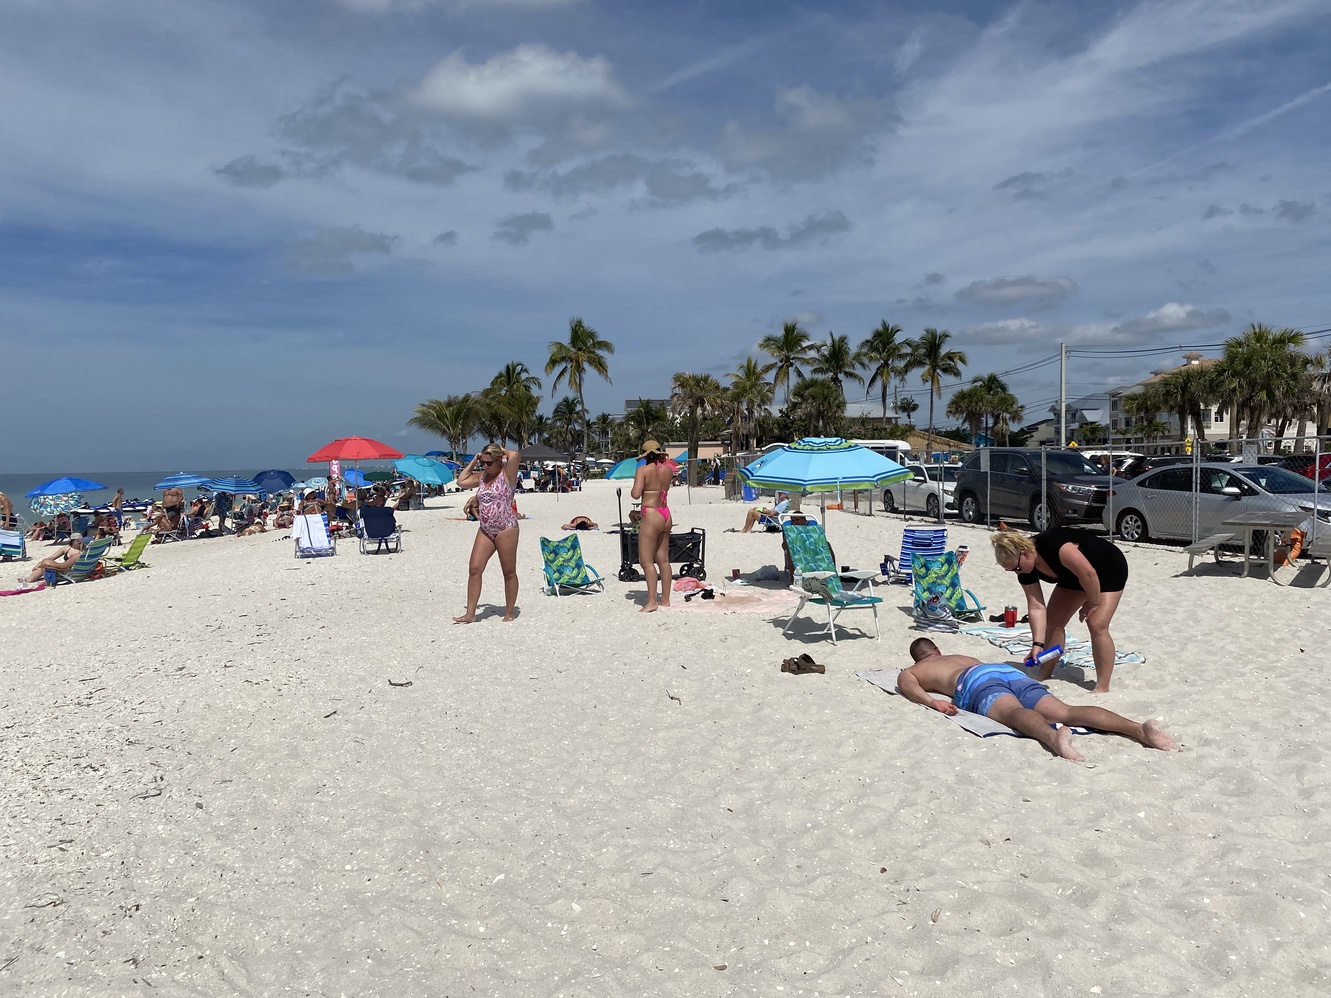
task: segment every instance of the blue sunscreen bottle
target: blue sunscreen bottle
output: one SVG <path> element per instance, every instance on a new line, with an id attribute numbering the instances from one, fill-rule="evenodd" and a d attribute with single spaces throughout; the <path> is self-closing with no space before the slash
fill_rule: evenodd
<path id="1" fill-rule="evenodd" d="M 1036 665 L 1042 665 L 1061 655 L 1063 650 L 1061 645 L 1054 645 L 1044 650 L 1037 656 L 1033 660 Z"/>

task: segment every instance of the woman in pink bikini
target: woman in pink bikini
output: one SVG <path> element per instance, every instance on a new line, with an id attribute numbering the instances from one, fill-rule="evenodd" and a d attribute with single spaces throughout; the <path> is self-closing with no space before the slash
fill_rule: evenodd
<path id="1" fill-rule="evenodd" d="M 514 500 L 520 454 L 492 443 L 480 451 L 458 475 L 458 485 L 464 489 L 477 486 L 479 526 L 468 565 L 467 608 L 463 615 L 453 618 L 455 623 L 473 623 L 481 590 L 483 572 L 491 556 L 497 552 L 504 579 L 505 601 L 504 621 L 513 621 L 518 588 L 516 561 L 519 529 Z"/>
<path id="2" fill-rule="evenodd" d="M 673 523 L 667 503 L 667 492 L 673 477 L 673 470 L 660 443 L 655 440 L 647 440 L 642 446 L 640 456 L 646 463 L 637 469 L 631 494 L 633 499 L 642 499 L 642 512 L 639 527 L 639 557 L 648 588 L 647 601 L 640 612 L 652 612 L 662 607 L 669 607 L 672 582 L 669 555 L 670 536 Z M 656 595 L 658 578 L 660 582 L 660 596 Z"/>

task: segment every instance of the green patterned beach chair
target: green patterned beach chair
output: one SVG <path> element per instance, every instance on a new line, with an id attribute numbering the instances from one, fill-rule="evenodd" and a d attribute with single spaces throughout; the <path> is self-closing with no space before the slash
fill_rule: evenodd
<path id="1" fill-rule="evenodd" d="M 123 555 L 112 560 L 117 571 L 124 571 L 148 567 L 141 559 L 142 554 L 154 537 L 151 533 L 145 532 L 136 536 L 130 543 Z"/>
<path id="2" fill-rule="evenodd" d="M 913 579 L 914 605 L 913 615 L 920 621 L 934 622 L 941 616 L 940 607 L 945 608 L 953 620 L 981 620 L 985 608 L 971 591 L 961 587 L 957 558 L 954 552 L 945 552 L 940 555 L 923 555 L 916 553 L 911 556 L 911 568 Z"/>
<path id="3" fill-rule="evenodd" d="M 89 542 L 75 564 L 67 571 L 63 573 L 48 569 L 46 573 L 47 586 L 55 586 L 67 583 L 75 583 L 83 581 L 93 572 L 112 544 L 114 538 L 106 537 Z"/>
<path id="4" fill-rule="evenodd" d="M 561 588 L 572 592 L 591 593 L 604 589 L 604 584 L 599 573 L 584 562 L 579 537 L 575 534 L 556 540 L 541 537 L 540 542 L 545 580 L 544 593 L 559 596 Z"/>
<path id="5" fill-rule="evenodd" d="M 872 578 L 877 573 L 860 571 L 849 573 L 840 573 L 822 527 L 816 523 L 784 523 L 782 530 L 792 565 L 802 576 L 800 585 L 790 587 L 800 595 L 800 602 L 782 630 L 784 634 L 808 604 L 827 608 L 828 621 L 825 633 L 836 643 L 835 621 L 845 610 L 866 609 L 873 612 L 875 638 L 879 639 L 878 607 L 882 599 L 872 595 Z M 842 582 L 843 575 L 868 586 L 868 594 L 846 591 Z"/>

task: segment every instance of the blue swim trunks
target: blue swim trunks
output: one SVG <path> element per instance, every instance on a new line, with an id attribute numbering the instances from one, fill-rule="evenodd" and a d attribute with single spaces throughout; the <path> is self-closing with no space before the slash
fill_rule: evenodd
<path id="1" fill-rule="evenodd" d="M 1046 686 L 1031 679 L 1023 671 L 1004 663 L 994 664 L 980 664 L 966 669 L 959 677 L 953 699 L 957 707 L 966 711 L 986 716 L 995 701 L 1001 696 L 1010 695 L 1016 696 L 1024 708 L 1033 709 L 1037 701 L 1050 694 Z"/>

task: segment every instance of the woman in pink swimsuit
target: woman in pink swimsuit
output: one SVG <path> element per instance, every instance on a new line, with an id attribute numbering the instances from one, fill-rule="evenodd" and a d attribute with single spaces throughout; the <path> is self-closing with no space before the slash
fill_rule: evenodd
<path id="1" fill-rule="evenodd" d="M 461 488 L 477 487 L 479 526 L 468 565 L 467 606 L 463 615 L 453 618 L 455 623 L 474 623 L 482 584 L 482 575 L 491 556 L 497 552 L 504 579 L 505 601 L 504 621 L 513 621 L 518 590 L 516 563 L 519 528 L 514 502 L 520 455 L 517 451 L 507 451 L 498 444 L 488 444 L 460 473 L 457 480 Z"/>
<path id="2" fill-rule="evenodd" d="M 646 461 L 636 472 L 631 497 L 642 500 L 642 512 L 639 527 L 639 557 L 648 588 L 647 601 L 640 612 L 652 612 L 660 608 L 670 606 L 671 574 L 669 555 L 670 536 L 673 523 L 667 503 L 667 492 L 673 476 L 673 470 L 660 443 L 655 440 L 646 440 L 639 454 Z M 658 577 L 660 582 L 660 597 L 657 594 Z"/>

